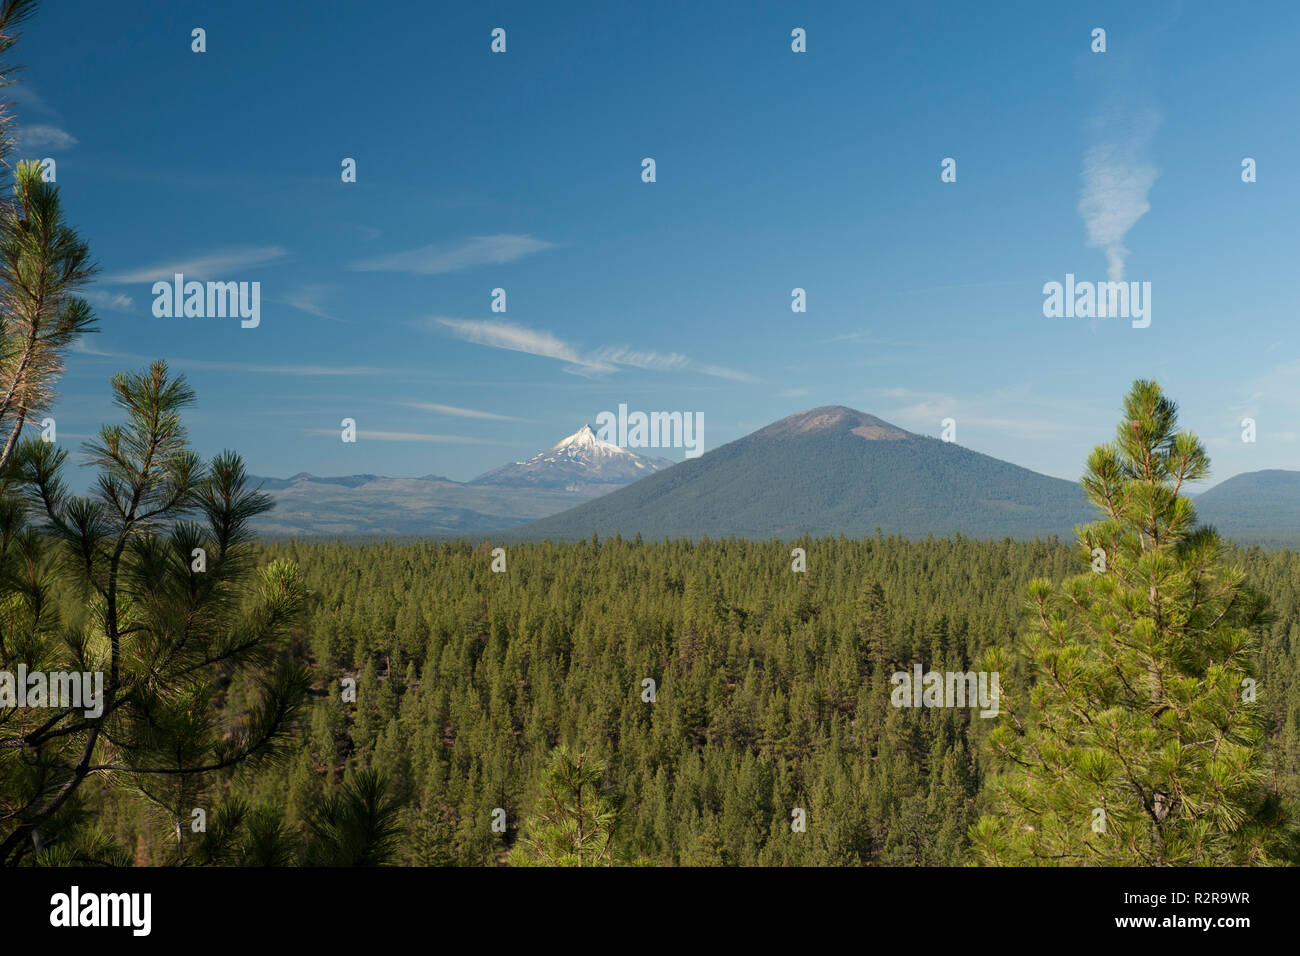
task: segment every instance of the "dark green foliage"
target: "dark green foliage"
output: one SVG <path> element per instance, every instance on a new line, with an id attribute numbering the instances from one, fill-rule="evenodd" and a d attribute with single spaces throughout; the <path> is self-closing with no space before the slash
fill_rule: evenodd
<path id="1" fill-rule="evenodd" d="M 895 538 L 638 542 L 593 537 L 578 543 L 508 545 L 507 571 L 494 574 L 490 543 L 255 544 L 241 523 L 264 506 L 231 454 L 202 467 L 188 449 L 175 411 L 190 395 L 161 369 L 115 382 L 129 424 L 105 429 L 96 447 L 102 477 L 90 499 L 66 496 L 57 480 L 61 454 L 35 442 L 21 447 L 21 477 L 47 519 L 37 535 L 13 494 L 0 495 L 0 636 L 6 663 L 104 667 L 114 688 L 103 719 L 33 728 L 30 713 L 0 713 L 0 788 L 13 862 L 125 862 L 231 865 L 492 865 L 565 860 L 566 817 L 584 820 L 581 858 L 594 845 L 599 862 L 677 865 L 954 865 L 971 861 L 970 827 L 995 804 L 981 753 L 996 723 L 959 708 L 893 708 L 890 675 L 918 663 L 930 671 L 970 671 L 986 652 L 1010 649 L 1023 625 L 1022 596 L 1032 581 L 1063 582 L 1079 555 L 1058 543 Z M 1223 644 L 1182 647 L 1261 678 L 1250 742 L 1272 771 L 1265 789 L 1253 769 L 1241 777 L 1278 820 L 1297 797 L 1300 763 L 1300 555 L 1244 551 L 1229 581 L 1248 580 L 1272 601 L 1271 617 L 1242 602 Z M 1180 562 L 1218 558 L 1212 537 L 1196 532 Z M 1100 528 L 1109 548 L 1147 562 L 1121 528 Z M 75 763 L 97 726 L 110 730 L 101 755 Z M 1011 656 L 1001 674 L 1008 687 L 1026 684 L 1026 662 Z M 563 797 L 576 772 L 595 804 Z M 207 550 L 207 572 L 195 573 L 188 559 L 194 546 Z M 791 572 L 791 546 L 807 551 L 807 572 Z M 207 832 L 190 827 L 193 808 L 209 807 Z M 247 771 L 251 759 L 278 751 L 284 757 Z M 310 712 L 295 718 L 310 673 Z M 492 830 L 495 809 L 505 810 L 507 832 Z M 795 808 L 807 815 L 806 832 L 791 829 Z"/>
<path id="2" fill-rule="evenodd" d="M 87 449 L 98 476 L 90 496 L 69 495 L 60 476 L 68 452 L 31 438 L 20 444 L 0 496 L 0 671 L 86 672 L 103 675 L 99 713 L 88 708 L 0 708 L 0 862 L 15 863 L 78 838 L 73 818 L 91 780 L 136 796 L 171 832 L 170 846 L 159 858 L 186 861 L 191 815 L 219 773 L 274 757 L 288 741 L 309 686 L 306 672 L 285 653 L 304 599 L 300 573 L 292 563 L 277 560 L 257 568 L 245 522 L 270 506 L 266 497 L 246 487 L 242 463 L 234 454 L 224 453 L 205 466 L 188 446 L 179 412 L 194 399 L 191 390 L 159 361 L 146 374 L 114 376 L 115 399 L 127 422 L 104 427 Z M 29 525 L 23 498 L 40 521 Z"/>
<path id="3" fill-rule="evenodd" d="M 253 808 L 246 801 L 236 797 L 227 797 L 215 808 L 206 821 L 206 827 L 195 840 L 186 862 L 194 865 L 260 866 L 280 866 L 293 864 L 296 856 L 296 837 L 285 824 L 282 811 L 272 806 Z"/>
<path id="4" fill-rule="evenodd" d="M 391 795 L 385 775 L 372 770 L 363 770 L 349 776 L 337 792 L 322 795 L 310 806 L 306 815 L 307 838 L 302 863 L 315 866 L 371 866 L 386 863 L 394 853 L 402 833 L 399 821 L 399 807 Z"/>
<path id="5" fill-rule="evenodd" d="M 13 169 L 12 196 L 0 196 L 0 431 L 4 436 L 0 449 L 0 472 L 8 466 L 24 427 L 51 406 L 67 350 L 79 336 L 96 330 L 97 320 L 85 299 L 76 294 L 97 272 L 87 245 L 64 217 L 58 187 L 44 178 L 39 161 L 25 160 L 10 162 L 15 146 L 15 121 L 9 101 L 0 103 L 0 191 L 9 192 L 8 173 Z M 35 14 L 39 0 L 0 0 L 0 89 L 15 83 L 19 68 L 8 61 L 8 54 L 18 41 L 21 28 Z"/>
<path id="6" fill-rule="evenodd" d="M 1023 628 L 1023 593 L 1034 577 L 1062 582 L 1078 560 L 1076 551 L 1059 544 L 882 538 L 864 540 L 804 539 L 810 570 L 791 573 L 788 543 L 733 541 L 639 545 L 621 540 L 508 546 L 508 572 L 494 575 L 488 550 L 467 544 L 351 545 L 292 543 L 258 548 L 254 560 L 298 563 L 311 601 L 294 652 L 313 669 L 316 693 L 293 760 L 249 774 L 223 775 L 210 803 L 227 791 L 254 806 L 283 806 L 285 827 L 300 839 L 315 800 L 338 792 L 353 769 L 386 773 L 403 834 L 391 861 L 410 865 L 494 865 L 505 862 L 540 804 L 553 750 L 563 744 L 606 764 L 602 792 L 620 808 L 612 851 L 616 862 L 694 865 L 955 865 L 973 859 L 967 831 L 985 802 L 983 740 L 996 723 L 964 710 L 892 708 L 889 675 L 918 661 L 936 669 L 968 669 L 991 646 L 1010 648 Z M 1251 550 L 1234 554 L 1247 579 L 1270 598 L 1274 616 L 1256 627 L 1261 709 L 1280 799 L 1296 800 L 1300 753 L 1300 554 Z M 87 810 L 123 846 L 145 845 L 141 860 L 165 863 L 169 829 L 97 786 Z M 341 702 L 339 679 L 358 678 L 357 704 Z M 808 810 L 808 832 L 791 833 L 793 807 Z M 507 834 L 490 829 L 496 807 L 506 810 Z M 658 682 L 654 704 L 641 701 L 645 677 Z M 1019 679 L 1014 662 L 1003 681 Z"/>
<path id="7" fill-rule="evenodd" d="M 194 865 L 263 866 L 373 866 L 391 861 L 405 830 L 399 822 L 400 809 L 392 798 L 385 775 L 374 771 L 362 771 L 349 776 L 340 790 L 316 795 L 309 804 L 301 828 L 288 824 L 283 806 L 273 802 L 253 807 L 244 799 L 228 795 L 217 806 L 184 862 Z"/>
<path id="8" fill-rule="evenodd" d="M 962 669 L 989 644 L 1010 642 L 1016 628 L 1016 595 L 1034 575 L 1063 576 L 1070 555 L 1058 545 L 1002 542 L 805 539 L 810 571 L 791 573 L 788 544 L 737 541 L 640 545 L 614 539 L 592 544 L 510 546 L 507 573 L 493 574 L 488 549 L 459 544 L 346 546 L 291 544 L 268 547 L 258 559 L 297 562 L 312 595 L 303 650 L 319 688 L 301 751 L 292 763 L 230 780 L 229 789 L 256 804 L 287 800 L 288 824 L 301 827 L 315 792 L 332 793 L 350 767 L 389 773 L 408 834 L 396 858 L 405 863 L 479 865 L 501 862 L 520 838 L 518 826 L 538 809 L 553 748 L 566 744 L 606 764 L 604 791 L 621 806 L 613 849 L 617 862 L 763 864 L 964 863 L 965 829 L 973 820 L 979 778 L 973 739 L 985 731 L 967 711 L 898 711 L 889 706 L 889 673 L 916 660 Z M 145 821 L 134 827 L 124 817 L 117 838 L 132 844 L 143 831 L 151 848 L 166 836 Z M 339 679 L 357 677 L 357 704 L 340 701 Z M 504 836 L 490 830 L 493 808 L 505 808 L 510 829 Z M 791 833 L 791 809 L 808 809 L 808 833 Z M 657 683 L 655 703 L 642 701 L 642 680 Z"/>

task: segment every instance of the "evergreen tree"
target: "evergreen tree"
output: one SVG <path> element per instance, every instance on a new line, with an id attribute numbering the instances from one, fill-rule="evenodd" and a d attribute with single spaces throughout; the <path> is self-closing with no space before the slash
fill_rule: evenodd
<path id="1" fill-rule="evenodd" d="M 143 374 L 114 376 L 115 404 L 127 414 L 126 424 L 105 426 L 86 450 L 100 472 L 91 496 L 70 495 L 60 476 L 67 452 L 41 441 L 23 440 L 15 457 L 16 476 L 0 490 L 0 569 L 4 582 L 0 669 L 102 674 L 102 691 L 94 705 L 0 711 L 0 863 L 15 863 L 58 831 L 88 778 L 106 778 L 149 802 L 164 817 L 176 840 L 176 858 L 183 859 L 191 812 L 216 774 L 276 753 L 294 727 L 309 684 L 305 671 L 285 658 L 284 643 L 305 597 L 297 565 L 277 560 L 259 571 L 254 565 L 248 520 L 270 508 L 270 497 L 249 489 L 240 457 L 226 451 L 205 467 L 188 445 L 179 412 L 194 400 L 183 378 L 171 379 L 163 362 Z M 80 597 L 82 622 L 61 621 L 50 592 L 60 579 Z M 14 480 L 46 520 L 40 533 L 26 525 L 23 504 L 14 497 Z"/>
<path id="2" fill-rule="evenodd" d="M 306 821 L 307 835 L 302 862 L 313 866 L 376 866 L 389 862 L 396 852 L 403 834 L 400 805 L 391 792 L 386 775 L 366 769 L 348 777 L 339 793 L 322 795 L 309 809 Z"/>
<path id="3" fill-rule="evenodd" d="M 1195 509 L 1182 491 L 1210 471 L 1206 451 L 1192 433 L 1177 430 L 1177 407 L 1153 381 L 1137 381 L 1127 395 L 1116 441 L 1093 449 L 1082 485 L 1104 517 L 1078 531 L 1082 559 L 1090 569 L 1058 586 L 1037 578 L 1029 587 L 1033 624 L 1022 646 L 1033 680 L 1032 687 L 1003 687 L 1003 721 L 989 737 L 990 752 L 1002 772 L 992 784 L 996 815 L 984 816 L 970 833 L 984 861 L 997 864 L 1103 865 L 1244 864 L 1273 862 L 1292 854 L 1294 845 L 1277 798 L 1268 785 L 1259 708 L 1254 701 L 1255 630 L 1264 618 L 1263 601 L 1245 584 L 1242 569 L 1226 560 L 1226 548 L 1212 528 L 1197 527 Z M 1006 672 L 1007 655 L 996 649 L 985 659 L 985 669 Z"/>
<path id="4" fill-rule="evenodd" d="M 12 199 L 0 203 L 0 430 L 4 435 L 0 450 L 0 473 L 5 469 L 13 455 L 24 425 L 49 408 L 54 398 L 54 383 L 63 369 L 63 355 L 78 336 L 95 330 L 96 320 L 86 300 L 74 294 L 96 273 L 87 246 L 64 220 L 57 185 L 45 181 L 40 163 L 20 161 L 14 169 Z M 0 5 L 0 58 L 17 42 L 19 26 L 36 12 L 36 0 L 5 0 Z M 0 104 L 0 165 L 5 165 L 14 147 L 14 123 L 7 104 Z M 16 68 L 0 62 L 0 87 L 12 85 Z"/>
<path id="5" fill-rule="evenodd" d="M 573 755 L 567 748 L 559 747 L 553 753 L 543 781 L 540 804 L 525 823 L 520 837 L 510 857 L 510 862 L 517 866 L 607 866 L 613 863 L 612 847 L 617 813 L 614 804 L 603 791 L 606 765 L 584 754 Z"/>

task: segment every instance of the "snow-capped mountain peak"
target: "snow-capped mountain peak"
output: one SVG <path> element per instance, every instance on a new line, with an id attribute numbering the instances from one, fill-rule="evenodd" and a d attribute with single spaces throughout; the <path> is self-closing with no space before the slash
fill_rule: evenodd
<path id="1" fill-rule="evenodd" d="M 667 459 L 646 457 L 599 438 L 590 425 L 585 424 L 574 433 L 530 459 L 499 467 L 472 480 L 471 484 L 483 484 L 566 488 L 583 484 L 626 484 L 670 466 L 674 463 Z"/>
<path id="2" fill-rule="evenodd" d="M 558 453 L 596 455 L 620 455 L 636 457 L 633 453 L 617 445 L 599 439 L 589 424 L 584 424 L 578 431 L 560 441 L 549 449 L 548 453 Z"/>

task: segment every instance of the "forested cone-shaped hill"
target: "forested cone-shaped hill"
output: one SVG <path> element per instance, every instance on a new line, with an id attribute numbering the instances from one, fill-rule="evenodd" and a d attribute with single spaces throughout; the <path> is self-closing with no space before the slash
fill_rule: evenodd
<path id="1" fill-rule="evenodd" d="M 516 534 L 527 539 L 577 540 L 595 534 L 658 539 L 686 536 L 792 537 L 800 534 L 862 536 L 881 531 L 910 537 L 957 534 L 1024 539 L 1070 534 L 1075 525 L 1093 519 L 1093 511 L 1077 484 L 1048 476 L 940 440 L 910 433 L 873 416 L 841 406 L 828 406 L 800 413 L 624 488 L 521 528 Z"/>
<path id="2" fill-rule="evenodd" d="M 961 864 L 971 859 L 967 828 L 987 806 L 979 744 L 995 722 L 958 709 L 894 709 L 889 674 L 915 662 L 936 670 L 967 670 L 984 647 L 1010 644 L 1022 631 L 1026 586 L 1033 576 L 1058 580 L 1081 569 L 1082 554 L 1054 542 L 819 538 L 787 543 L 737 540 L 643 544 L 614 539 L 566 544 L 507 545 L 507 571 L 493 574 L 489 544 L 336 545 L 295 543 L 269 547 L 258 559 L 288 558 L 301 564 L 312 605 L 292 652 L 312 667 L 318 696 L 287 762 L 230 777 L 221 786 L 253 804 L 281 805 L 294 826 L 314 795 L 339 789 L 345 768 L 379 768 L 389 774 L 403 808 L 399 863 L 494 865 L 504 860 L 521 823 L 537 805 L 539 781 L 553 748 L 562 743 L 608 763 L 607 790 L 619 805 L 615 858 L 663 864 Z M 1300 748 L 1300 691 L 1294 679 L 1300 646 L 1300 554 L 1239 552 L 1248 579 L 1272 599 L 1275 618 L 1261 634 L 1259 669 L 1277 787 L 1296 797 Z M 145 861 L 165 847 L 171 831 L 110 792 L 95 791 L 89 800 L 103 826 Z M 357 703 L 340 702 L 339 680 L 357 677 Z M 807 573 L 790 571 L 793 545 L 807 549 Z M 807 833 L 791 833 L 791 809 L 807 810 Z M 492 833 L 491 817 L 498 806 L 507 813 L 507 834 Z M 224 699 L 237 709 L 246 689 L 232 684 Z M 643 679 L 656 680 L 655 703 L 642 701 Z"/>
<path id="3" fill-rule="evenodd" d="M 1194 499 L 1200 522 L 1217 526 L 1221 532 L 1235 540 L 1248 541 L 1264 546 L 1295 547 L 1300 543 L 1300 471 L 1272 469 L 1243 474 L 1227 479 Z"/>

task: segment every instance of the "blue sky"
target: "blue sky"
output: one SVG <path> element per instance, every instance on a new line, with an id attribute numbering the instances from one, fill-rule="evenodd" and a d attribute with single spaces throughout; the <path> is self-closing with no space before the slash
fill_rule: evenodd
<path id="1" fill-rule="evenodd" d="M 958 444 L 1057 476 L 1076 479 L 1091 446 L 1112 436 L 1123 392 L 1136 376 L 1160 379 L 1211 451 L 1216 480 L 1259 468 L 1300 468 L 1300 333 L 1296 332 L 1296 223 L 1300 216 L 1300 86 L 1293 81 L 1300 10 L 1294 3 L 896 4 L 831 3 L 483 4 L 344 4 L 140 2 L 126 18 L 115 5 L 68 0 L 48 6 L 26 29 L 17 57 L 27 69 L 10 97 L 27 136 L 21 155 L 54 158 L 68 216 L 89 242 L 103 273 L 90 291 L 103 329 L 70 357 L 56 413 L 60 441 L 76 445 L 107 419 L 109 375 L 163 356 L 195 386 L 200 402 L 186 419 L 201 453 L 237 448 L 255 474 L 441 474 L 460 480 L 535 453 L 623 402 L 632 409 L 703 412 L 706 450 L 809 406 L 844 403 L 937 438 L 944 418 L 956 419 Z M 1043 317 L 1044 282 L 1104 279 L 1117 256 L 1128 280 L 1152 283 L 1151 323 Z M 261 326 L 221 318 L 154 318 L 151 284 L 181 270 L 191 279 L 261 282 Z M 339 441 L 342 418 L 358 421 L 359 442 Z M 1258 420 L 1257 442 L 1240 441 L 1244 416 Z M 792 288 L 807 290 L 807 313 L 790 311 Z M 1257 160 L 1258 182 L 1241 182 L 1242 158 Z M 957 159 L 957 182 L 940 182 L 943 158 Z M 1107 52 L 1090 52 L 1092 28 L 1106 29 Z M 206 29 L 207 53 L 191 52 L 192 28 Z M 357 160 L 357 183 L 340 181 L 344 157 Z M 491 290 L 506 289 L 507 313 L 491 312 Z M 807 53 L 791 52 L 793 28 L 807 30 Z M 642 158 L 655 158 L 657 182 L 641 182 Z M 489 50 L 494 27 L 506 29 L 506 53 Z M 1087 180 L 1096 200 L 1089 222 L 1080 211 Z"/>

